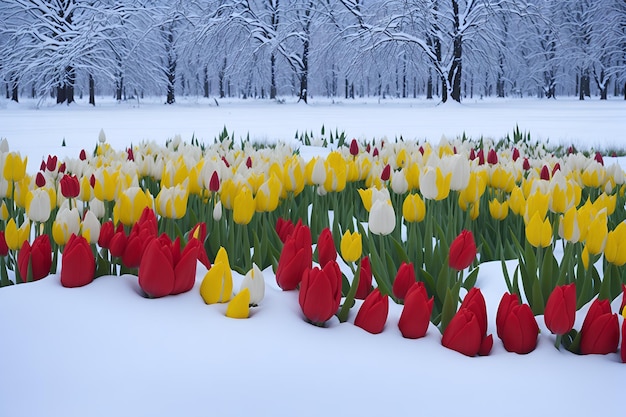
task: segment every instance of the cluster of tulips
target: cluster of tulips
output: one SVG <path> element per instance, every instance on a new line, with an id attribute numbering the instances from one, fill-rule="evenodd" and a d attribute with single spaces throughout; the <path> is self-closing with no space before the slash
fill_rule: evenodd
<path id="1" fill-rule="evenodd" d="M 443 345 L 471 356 L 490 352 L 492 336 L 488 336 L 483 296 L 475 285 L 480 262 L 500 261 L 508 292 L 498 312 L 498 334 L 509 351 L 526 353 L 534 348 L 537 335 L 535 317 L 543 314 L 558 346 L 585 353 L 596 353 L 601 326 L 590 324 L 609 314 L 603 329 L 612 334 L 619 319 L 605 307 L 622 294 L 626 276 L 625 173 L 617 163 L 606 166 L 600 153 L 586 155 L 570 148 L 558 156 L 520 136 L 499 142 L 444 139 L 437 145 L 399 140 L 340 143 L 325 157 L 304 158 L 285 143 L 261 146 L 224 135 L 210 145 L 186 142 L 177 137 L 162 146 L 147 141 L 118 152 L 109 145 L 102 131 L 95 149 L 61 161 L 49 155 L 35 175 L 26 174 L 27 159 L 9 149 L 5 139 L 0 144 L 0 273 L 0 286 L 32 281 L 58 272 L 64 287 L 84 286 L 101 275 L 134 274 L 148 297 L 164 297 L 193 289 L 198 261 L 208 270 L 199 289 L 207 304 L 229 302 L 227 316 L 245 318 L 264 296 L 263 271 L 271 266 L 282 290 L 298 290 L 303 314 L 310 322 L 321 326 L 334 315 L 345 323 L 357 298 L 363 300 L 353 323 L 375 334 L 385 327 L 389 300 L 405 305 L 398 324 L 403 335 L 413 338 L 424 336 L 430 321 L 441 329 Z M 553 295 L 562 288 L 570 288 L 566 306 L 569 314 L 594 301 L 580 333 L 565 325 L 553 330 L 548 323 Z M 239 292 L 233 297 L 231 270 L 247 276 Z M 507 267 L 507 260 L 518 261 L 512 274 Z"/>

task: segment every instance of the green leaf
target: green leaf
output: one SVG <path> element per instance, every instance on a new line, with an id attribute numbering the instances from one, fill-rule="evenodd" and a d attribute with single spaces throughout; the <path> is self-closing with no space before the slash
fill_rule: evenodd
<path id="1" fill-rule="evenodd" d="M 472 270 L 463 283 L 463 288 L 464 288 L 469 291 L 469 290 L 475 286 L 478 277 L 479 267 L 477 267 Z M 507 285 L 508 283 L 508 277 L 507 279 Z"/>
<path id="2" fill-rule="evenodd" d="M 457 312 L 458 301 L 459 297 L 460 287 L 460 282 L 456 282 L 458 283 L 451 288 L 447 288 L 445 296 L 441 316 L 440 330 L 441 330 L 442 335 L 445 330 L 447 326 Z"/>

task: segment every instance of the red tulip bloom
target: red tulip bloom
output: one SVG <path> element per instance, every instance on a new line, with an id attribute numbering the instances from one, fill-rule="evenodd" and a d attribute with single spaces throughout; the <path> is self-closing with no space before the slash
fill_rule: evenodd
<path id="1" fill-rule="evenodd" d="M 486 335 L 487 327 L 487 318 L 486 305 L 485 300 L 479 288 L 473 286 L 464 298 L 462 303 L 460 309 L 466 308 L 472 310 L 475 314 L 481 329 L 481 335 Z"/>
<path id="2" fill-rule="evenodd" d="M 393 284 L 392 288 L 392 292 L 395 297 L 400 300 L 404 300 L 406 296 L 408 291 L 416 281 L 415 271 L 412 263 L 408 263 L 403 262 L 399 268 L 396 274 Z"/>
<path id="3" fill-rule="evenodd" d="M 180 241 L 178 237 L 173 243 L 166 234 L 159 238 L 151 240 L 142 256 L 138 274 L 139 284 L 142 289 L 149 297 L 154 298 L 177 294 L 188 291 L 193 287 L 195 280 L 198 252 L 200 245 L 197 239 L 191 239 L 181 254 L 180 247 Z"/>
<path id="4" fill-rule="evenodd" d="M 355 156 L 357 156 L 359 153 L 359 143 L 355 140 L 357 139 L 352 139 L 352 140 L 350 143 L 350 155 Z"/>
<path id="5" fill-rule="evenodd" d="M 530 163 L 528 159 L 529 158 L 524 158 L 523 165 L 523 169 L 527 171 L 528 170 L 531 168 Z"/>
<path id="6" fill-rule="evenodd" d="M 46 169 L 51 172 L 55 171 L 57 168 L 58 159 L 57 156 L 54 156 L 48 155 L 47 160 L 45 164 L 45 169 Z"/>
<path id="7" fill-rule="evenodd" d="M 83 237 L 72 234 L 63 251 L 61 272 L 60 275 L 61 284 L 65 287 L 78 287 L 86 285 L 93 281 L 96 267 L 95 258 L 88 241 Z"/>
<path id="8" fill-rule="evenodd" d="M 382 181 L 388 181 L 390 177 L 391 172 L 391 168 L 389 164 L 387 164 L 383 169 L 383 170 L 380 177 Z"/>
<path id="9" fill-rule="evenodd" d="M 214 192 L 218 192 L 220 187 L 220 182 L 219 177 L 217 171 L 213 171 L 209 184 L 209 191 Z"/>
<path id="10" fill-rule="evenodd" d="M 484 153 L 483 149 L 481 149 L 477 152 L 476 157 L 477 157 L 479 162 L 477 163 L 480 165 L 484 165 L 485 161 Z"/>
<path id="11" fill-rule="evenodd" d="M 9 251 L 9 249 L 6 240 L 5 233 L 4 231 L 0 231 L 0 256 L 4 257 L 8 255 Z"/>
<path id="12" fill-rule="evenodd" d="M 330 228 L 324 228 L 321 232 L 318 238 L 317 246 L 318 256 L 318 261 L 319 265 L 323 268 L 328 262 L 332 261 L 336 261 L 337 256 L 337 252 L 333 238 Z"/>
<path id="13" fill-rule="evenodd" d="M 289 236 L 294 232 L 295 226 L 290 220 L 285 219 L 281 217 L 276 220 L 275 230 L 280 240 L 284 244 Z"/>
<path id="14" fill-rule="evenodd" d="M 36 175 L 35 182 L 36 186 L 40 188 L 46 185 L 46 180 L 44 176 L 41 172 L 38 172 Z"/>
<path id="15" fill-rule="evenodd" d="M 600 300 L 596 298 L 591 305 L 585 318 L 581 329 L 580 350 L 580 354 L 604 354 L 616 352 L 619 344 L 619 322 L 616 314 L 612 314 L 610 304 L 608 300 Z"/>
<path id="16" fill-rule="evenodd" d="M 477 157 L 474 149 L 473 148 L 470 150 L 469 159 L 472 160 L 476 159 L 476 157 Z"/>
<path id="17" fill-rule="evenodd" d="M 490 165 L 494 165 L 498 163 L 498 156 L 495 150 L 494 149 L 490 149 L 489 153 L 488 151 L 487 161 Z"/>
<path id="18" fill-rule="evenodd" d="M 295 290 L 301 281 L 305 271 L 311 268 L 312 262 L 311 233 L 308 227 L 301 224 L 295 228 L 293 233 L 286 241 L 281 252 L 276 273 L 276 280 L 278 285 L 284 290 Z"/>
<path id="19" fill-rule="evenodd" d="M 31 247 L 28 241 L 24 242 L 18 254 L 17 260 L 19 273 L 24 281 L 27 281 L 29 264 L 30 263 L 33 280 L 38 280 L 49 275 L 52 264 L 52 253 L 49 235 L 45 234 L 35 238 Z"/>
<path id="20" fill-rule="evenodd" d="M 622 284 L 622 289 L 623 293 L 622 296 L 622 300 L 618 314 L 623 314 L 623 311 L 626 306 L 626 285 L 624 284 Z"/>
<path id="21" fill-rule="evenodd" d="M 479 322 L 475 314 L 472 310 L 461 308 L 453 317 L 444 331 L 441 343 L 444 346 L 470 357 L 476 356 L 479 353 L 483 339 Z"/>
<path id="22" fill-rule="evenodd" d="M 511 294 L 507 292 L 502 297 L 500 301 L 496 315 L 496 324 L 497 336 L 502 340 L 503 331 L 505 324 L 506 319 L 512 307 L 516 306 L 520 304 L 517 294 Z"/>
<path id="23" fill-rule="evenodd" d="M 87 158 L 86 151 L 83 149 L 82 149 L 79 154 L 79 158 L 81 161 L 85 161 Z"/>
<path id="24" fill-rule="evenodd" d="M 595 154 L 594 160 L 599 163 L 599 164 L 604 165 L 603 157 L 602 155 L 598 150 Z"/>
<path id="25" fill-rule="evenodd" d="M 553 177 L 555 173 L 561 169 L 560 163 L 557 162 L 554 166 L 552 170 L 552 175 Z"/>
<path id="26" fill-rule="evenodd" d="M 116 257 L 121 257 L 125 254 L 128 239 L 126 235 L 122 224 L 120 223 L 117 229 L 111 238 L 109 242 L 108 248 L 111 256 Z"/>
<path id="27" fill-rule="evenodd" d="M 550 179 L 550 172 L 548 167 L 546 166 L 548 165 L 544 165 L 541 170 L 540 175 L 540 179 L 549 181 Z"/>
<path id="28" fill-rule="evenodd" d="M 506 351 L 513 352 L 520 354 L 525 354 L 534 350 L 536 346 L 539 330 L 536 320 L 528 304 L 515 304 L 506 312 L 506 316 L 502 320 L 501 338 Z"/>
<path id="29" fill-rule="evenodd" d="M 80 193 L 80 184 L 77 177 L 73 175 L 65 175 L 60 179 L 61 192 L 64 197 L 69 198 L 76 198 Z"/>
<path id="30" fill-rule="evenodd" d="M 408 291 L 404 300 L 404 306 L 399 320 L 398 325 L 403 337 L 413 339 L 420 338 L 426 335 L 429 324 L 434 301 L 434 297 L 429 298 L 425 287 L 422 282 L 414 282 Z"/>
<path id="31" fill-rule="evenodd" d="M 359 282 L 355 295 L 355 299 L 359 299 L 364 300 L 368 296 L 371 291 L 372 287 L 372 279 L 373 279 L 370 261 L 368 256 L 366 256 L 361 259 L 360 267 Z"/>
<path id="32" fill-rule="evenodd" d="M 388 296 L 381 294 L 380 290 L 375 288 L 365 299 L 358 312 L 354 322 L 355 325 L 373 334 L 377 334 L 383 331 L 388 315 Z"/>
<path id="33" fill-rule="evenodd" d="M 341 297 L 342 276 L 338 264 L 334 261 L 330 261 L 321 269 L 318 267 L 305 271 L 299 293 L 299 303 L 304 314 L 307 319 L 314 324 L 321 325 L 331 318 L 337 311 L 340 305 Z"/>
<path id="34" fill-rule="evenodd" d="M 547 301 L 544 313 L 545 324 L 551 332 L 558 335 L 562 335 L 568 333 L 573 327 L 575 319 L 576 307 L 576 292 L 575 283 L 559 286 L 554 288 Z"/>
<path id="35" fill-rule="evenodd" d="M 518 149 L 516 148 L 514 148 L 512 154 L 512 159 L 513 161 L 517 161 L 518 158 L 519 160 L 520 154 L 520 153 Z"/>
<path id="36" fill-rule="evenodd" d="M 620 354 L 622 362 L 622 363 L 626 363 L 626 321 L 625 319 L 622 323 L 622 338 L 620 350 Z"/>
<path id="37" fill-rule="evenodd" d="M 110 242 L 115 232 L 114 229 L 113 222 L 110 220 L 102 224 L 98 240 L 98 245 L 103 248 L 109 249 Z"/>
<path id="38" fill-rule="evenodd" d="M 449 253 L 449 266 L 458 271 L 462 270 L 470 266 L 476 257 L 477 250 L 475 241 L 472 232 L 464 229 L 455 239 L 450 246 Z"/>

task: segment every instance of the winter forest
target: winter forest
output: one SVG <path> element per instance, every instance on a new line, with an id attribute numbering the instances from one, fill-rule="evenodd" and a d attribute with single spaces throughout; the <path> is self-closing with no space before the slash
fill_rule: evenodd
<path id="1" fill-rule="evenodd" d="M 83 95 L 94 105 L 97 96 L 109 95 L 120 100 L 162 95 L 167 103 L 174 103 L 179 96 L 261 98 L 295 97 L 305 102 L 312 96 L 347 99 L 359 97 L 424 97 L 446 102 L 487 96 L 555 98 L 561 96 L 602 99 L 612 96 L 626 97 L 626 0 L 381 0 L 0 0 L 0 89 L 12 100 L 29 97 L 69 104 Z"/>

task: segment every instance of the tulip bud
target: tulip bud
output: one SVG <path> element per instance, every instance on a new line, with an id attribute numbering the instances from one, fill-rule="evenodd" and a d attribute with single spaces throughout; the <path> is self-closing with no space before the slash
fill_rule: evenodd
<path id="1" fill-rule="evenodd" d="M 454 269 L 460 271 L 470 266 L 476 257 L 477 250 L 475 241 L 472 232 L 464 229 L 455 239 L 450 246 L 449 255 L 449 266 Z"/>
<path id="2" fill-rule="evenodd" d="M 251 303 L 251 298 L 249 288 L 245 288 L 236 295 L 230 301 L 227 306 L 226 313 L 225 312 L 226 317 L 237 319 L 244 319 L 249 317 L 249 307 Z"/>
<path id="3" fill-rule="evenodd" d="M 395 278 L 393 282 L 392 291 L 393 295 L 399 300 L 403 301 L 408 291 L 416 281 L 415 271 L 412 263 L 408 263 L 402 262 L 402 263 L 397 272 Z"/>
<path id="4" fill-rule="evenodd" d="M 347 229 L 341 240 L 340 247 L 342 258 L 347 262 L 354 262 L 360 258 L 362 254 L 362 241 L 360 233 L 356 232 L 352 233 Z"/>
<path id="5" fill-rule="evenodd" d="M 429 298 L 425 287 L 422 282 L 414 282 L 408 290 L 404 299 L 404 306 L 398 324 L 400 330 L 404 338 L 416 339 L 425 336 L 429 325 L 434 301 L 434 297 Z"/>
<path id="6" fill-rule="evenodd" d="M 576 309 L 576 288 L 574 283 L 566 285 L 556 286 L 550 295 L 545 306 L 544 317 L 545 323 L 548 328 L 553 334 L 562 335 L 568 333 L 573 327 L 575 319 Z"/>
<path id="7" fill-rule="evenodd" d="M 609 301 L 596 298 L 590 307 L 585 318 L 581 329 L 580 350 L 580 354 L 606 354 L 616 352 L 619 344 L 619 326 L 617 314 L 611 314 L 611 307 Z"/>
<path id="8" fill-rule="evenodd" d="M 251 306 L 255 306 L 259 304 L 264 297 L 265 291 L 265 284 L 264 277 L 262 272 L 256 264 L 253 264 L 252 268 L 245 276 L 241 284 L 240 289 L 241 293 L 244 289 L 248 289 L 249 293 L 249 303 Z"/>
<path id="9" fill-rule="evenodd" d="M 365 299 L 358 312 L 354 322 L 355 325 L 373 334 L 377 334 L 383 331 L 388 315 L 388 296 L 382 295 L 379 289 L 374 289 Z"/>

